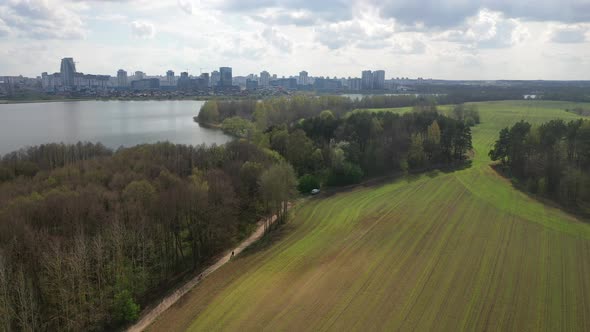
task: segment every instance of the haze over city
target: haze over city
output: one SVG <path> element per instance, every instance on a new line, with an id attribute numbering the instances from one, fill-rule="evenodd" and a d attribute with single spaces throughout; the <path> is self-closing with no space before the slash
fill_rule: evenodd
<path id="1" fill-rule="evenodd" d="M 181 0 L 159 1 L 6 0 L 0 6 L 0 74 L 36 77 L 42 72 L 59 72 L 56 61 L 67 56 L 76 58 L 78 71 L 114 76 L 119 68 L 132 72 L 140 70 L 150 75 L 164 75 L 168 68 L 178 72 L 187 70 L 191 73 L 210 72 L 222 66 L 232 66 L 236 75 L 246 75 L 264 70 L 286 76 L 295 75 L 304 69 L 314 76 L 358 77 L 361 70 L 376 68 L 385 70 L 388 77 L 418 77 L 448 79 L 520 79 L 581 80 L 590 79 L 590 0 L 562 1 L 521 1 L 517 4 L 510 1 L 387 1 L 366 0 L 346 1 L 295 1 Z"/>

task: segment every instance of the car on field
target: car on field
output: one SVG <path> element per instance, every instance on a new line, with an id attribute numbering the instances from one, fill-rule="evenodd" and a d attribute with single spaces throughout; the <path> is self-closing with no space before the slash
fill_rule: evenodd
<path id="1" fill-rule="evenodd" d="M 311 192 L 312 195 L 316 195 L 320 193 L 320 190 L 318 189 L 313 189 Z"/>

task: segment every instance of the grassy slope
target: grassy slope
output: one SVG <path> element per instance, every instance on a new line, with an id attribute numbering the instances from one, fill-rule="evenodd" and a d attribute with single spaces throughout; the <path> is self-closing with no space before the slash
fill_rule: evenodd
<path id="1" fill-rule="evenodd" d="M 501 128 L 522 119 L 532 122 L 543 122 L 555 118 L 574 119 L 574 115 L 564 112 L 567 103 L 537 102 L 491 102 L 479 104 L 483 123 L 473 130 L 476 155 L 472 168 L 452 173 L 435 173 L 402 179 L 373 188 L 363 188 L 321 199 L 313 199 L 297 208 L 284 238 L 272 246 L 236 260 L 206 280 L 166 313 L 152 326 L 152 330 L 319 330 L 484 330 L 590 330 L 590 227 L 557 209 L 545 206 L 511 187 L 509 182 L 495 174 L 488 165 L 487 152 Z"/>

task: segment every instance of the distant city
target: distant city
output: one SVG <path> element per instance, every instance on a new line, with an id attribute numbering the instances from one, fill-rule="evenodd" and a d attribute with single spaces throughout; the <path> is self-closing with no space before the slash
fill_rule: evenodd
<path id="1" fill-rule="evenodd" d="M 394 77 L 387 79 L 385 71 L 379 69 L 362 71 L 360 77 L 334 77 L 314 76 L 306 71 L 287 77 L 280 77 L 265 70 L 257 74 L 250 74 L 246 76 L 233 76 L 233 69 L 229 67 L 222 67 L 211 72 L 201 72 L 197 75 L 184 71 L 178 75 L 172 70 L 167 70 L 164 75 L 149 75 L 142 71 L 137 71 L 130 73 L 123 69 L 119 69 L 114 76 L 98 74 L 85 74 L 77 70 L 76 63 L 72 57 L 62 58 L 59 64 L 59 72 L 52 73 L 44 72 L 35 79 L 21 76 L 0 76 L 0 98 L 42 99 L 54 96 L 58 98 L 95 98 L 180 98 L 196 96 L 253 96 L 257 97 L 287 95 L 298 92 L 331 93 L 351 93 L 368 94 L 391 93 L 446 93 L 449 86 L 493 87 L 506 88 L 522 87 L 526 98 L 534 98 L 538 92 L 548 87 L 575 86 L 586 88 L 590 86 L 589 81 L 497 81 L 443 80 L 401 77 Z"/>
<path id="2" fill-rule="evenodd" d="M 362 72 L 360 77 L 336 77 L 312 76 L 306 71 L 301 71 L 296 76 L 280 77 L 263 70 L 258 74 L 252 74 L 245 76 L 233 76 L 233 69 L 229 67 L 222 67 L 211 72 L 201 72 L 197 75 L 185 71 L 177 75 L 173 70 L 169 70 L 163 75 L 149 75 L 141 71 L 129 72 L 123 69 L 119 69 L 114 76 L 98 74 L 86 74 L 78 71 L 73 57 L 62 58 L 59 68 L 59 72 L 52 73 L 44 72 L 36 78 L 29 78 L 21 76 L 0 76 L 0 95 L 10 95 L 16 89 L 27 89 L 48 94 L 67 95 L 73 95 L 77 94 L 103 96 L 145 93 L 152 94 L 156 93 L 194 95 L 225 95 L 246 94 L 255 92 L 265 94 L 283 94 L 295 91 L 310 91 L 345 92 L 410 90 L 402 84 L 412 82 L 409 78 L 398 78 L 386 80 L 384 70 L 366 70 Z"/>

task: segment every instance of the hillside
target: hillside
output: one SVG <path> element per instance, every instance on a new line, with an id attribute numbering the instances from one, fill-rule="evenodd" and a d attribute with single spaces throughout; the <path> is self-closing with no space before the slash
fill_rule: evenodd
<path id="1" fill-rule="evenodd" d="M 419 176 L 409 176 L 384 185 L 364 187 L 322 198 L 313 198 L 297 207 L 278 242 L 235 260 L 208 278 L 156 321 L 150 331 L 207 330 L 418 330 L 510 330 L 515 331 L 538 330 L 590 330 L 590 224 L 551 206 L 547 206 L 512 187 L 511 183 L 494 172 L 487 154 L 500 129 L 522 119 L 535 124 L 558 118 L 575 119 L 579 116 L 563 111 L 583 104 L 554 102 L 517 101 L 478 103 L 482 123 L 473 129 L 474 160 L 471 168 L 449 173 L 435 172 Z"/>

